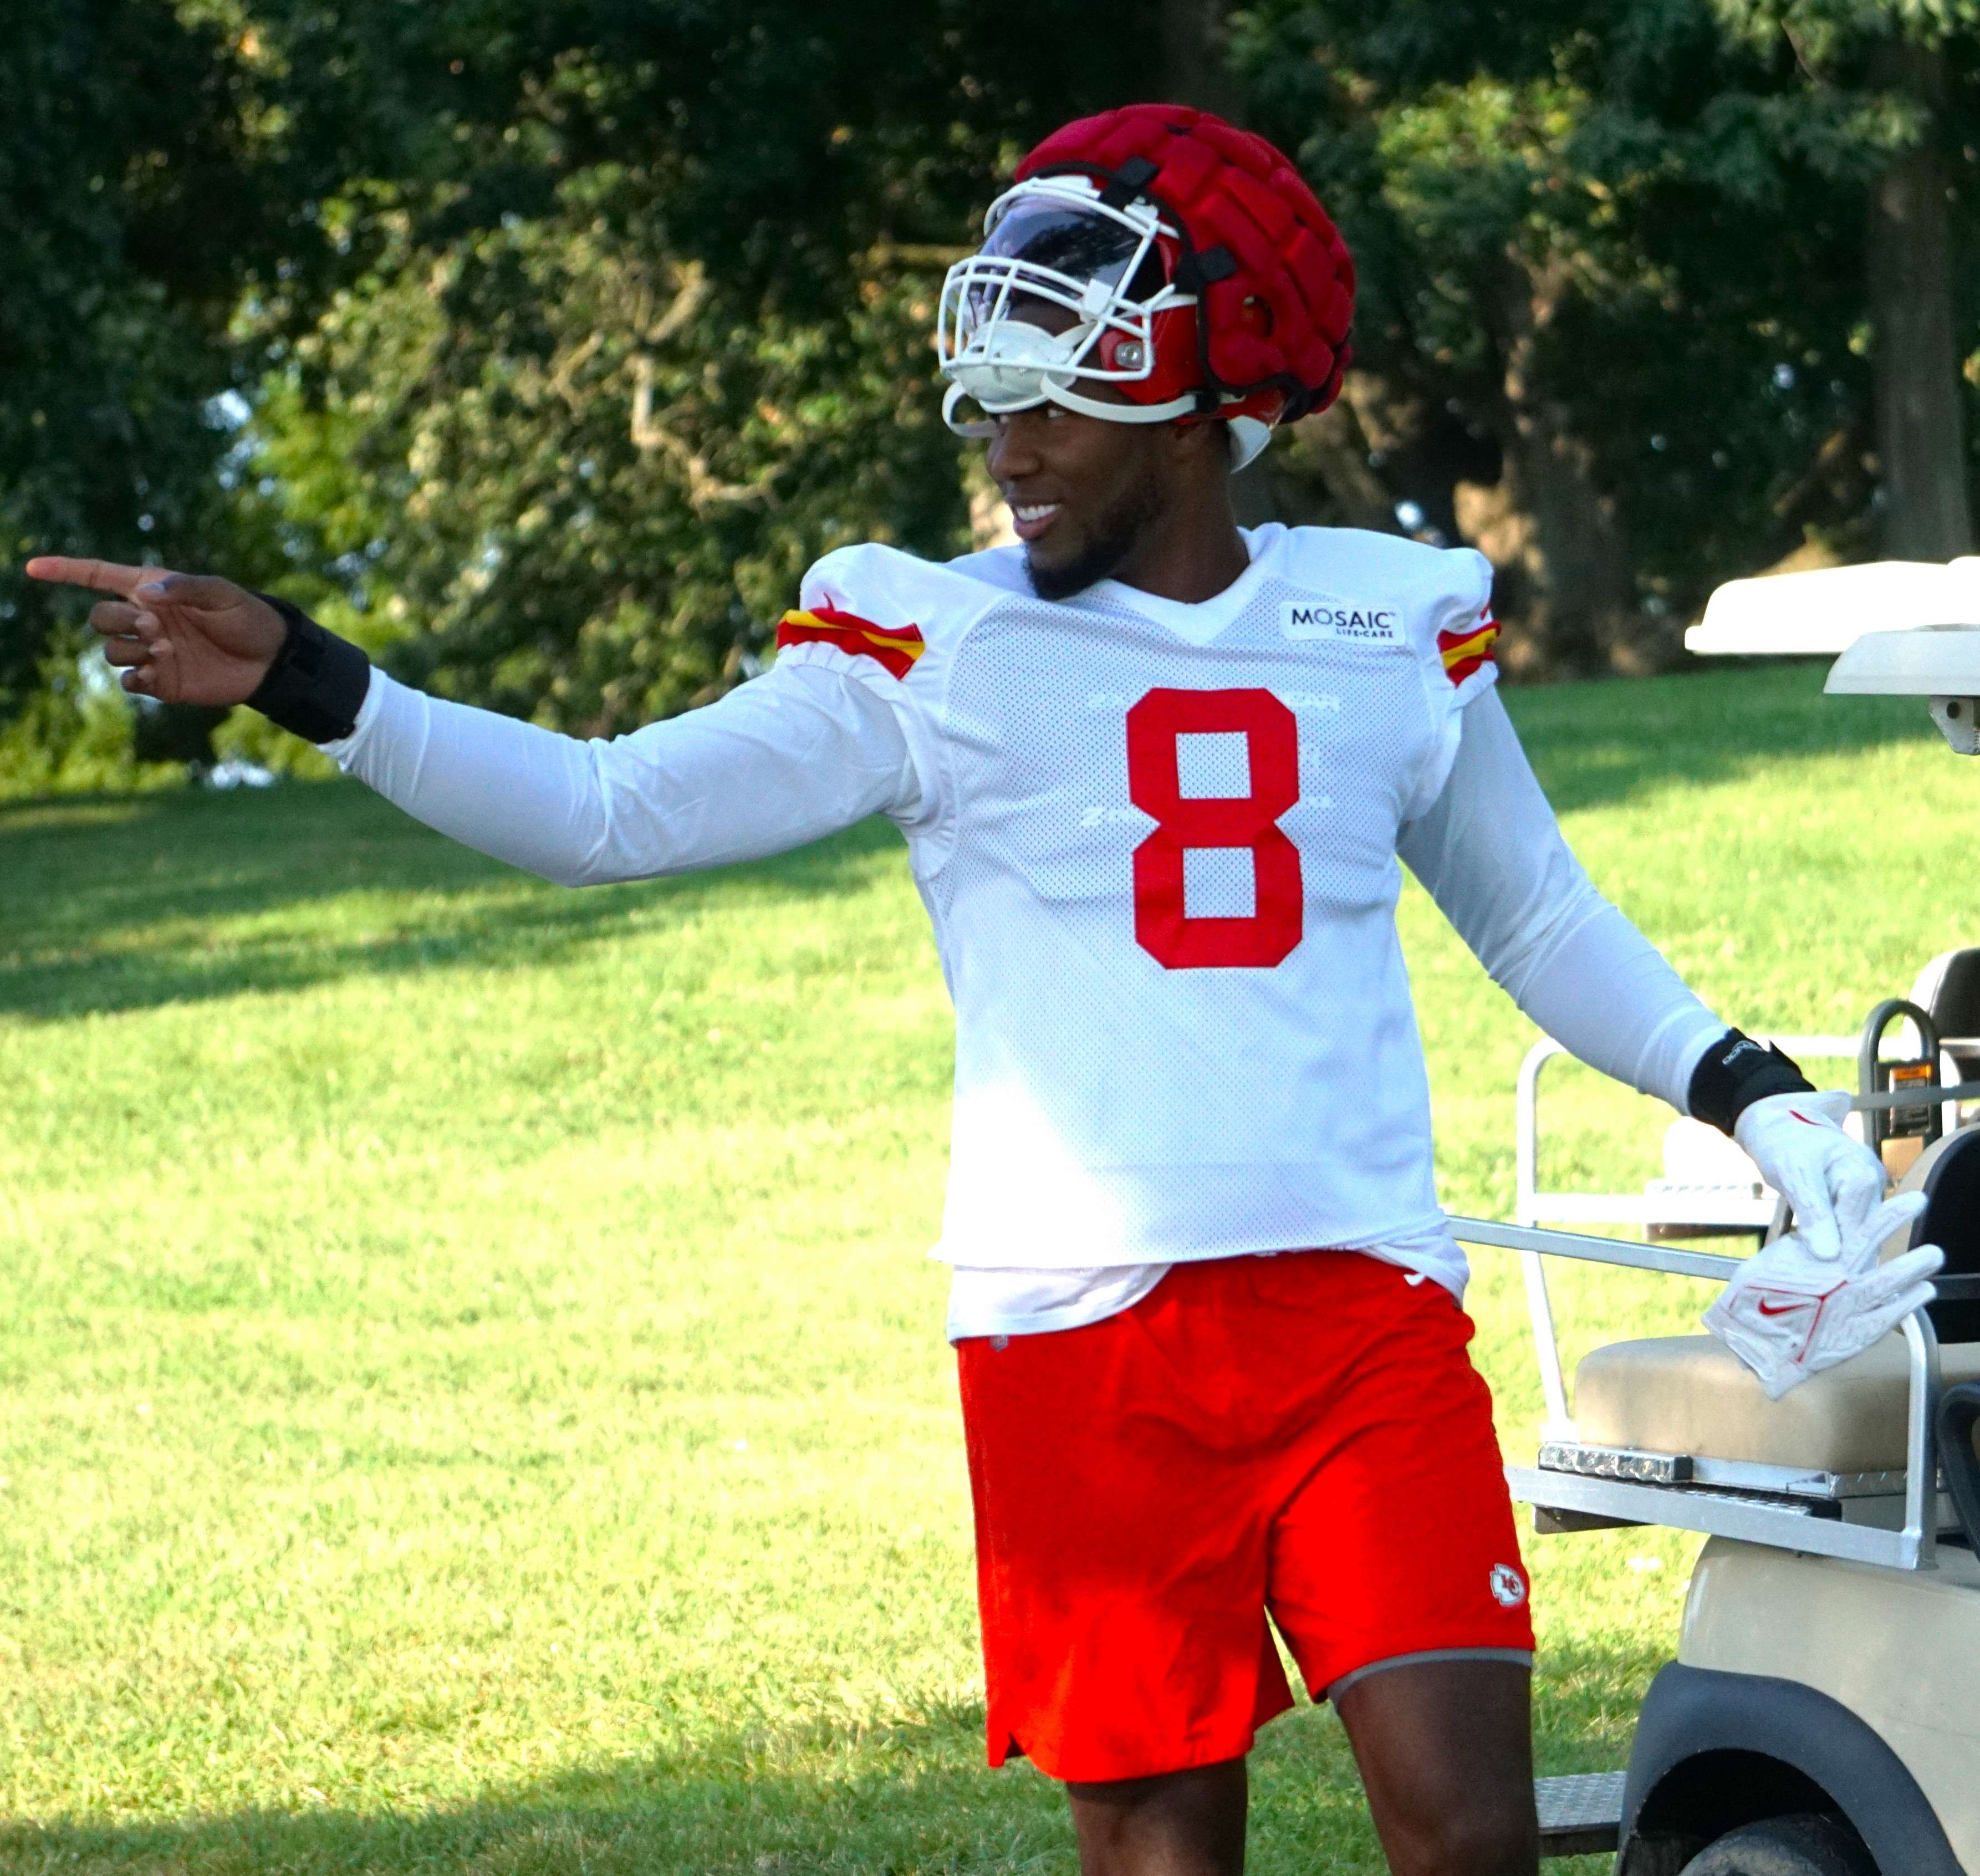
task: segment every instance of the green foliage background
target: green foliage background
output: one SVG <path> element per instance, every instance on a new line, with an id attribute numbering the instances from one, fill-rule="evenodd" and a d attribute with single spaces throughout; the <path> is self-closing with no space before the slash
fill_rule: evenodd
<path id="1" fill-rule="evenodd" d="M 1957 328 L 1972 351 L 1980 305 L 1969 223 L 1980 129 L 1980 40 L 1968 5 L 1902 0 L 1556 0 L 1513 9 L 1475 0 L 1184 0 L 816 8 L 797 0 L 28 0 L 0 72 L 0 786 L 20 790 L 138 779 L 137 755 L 200 745 L 204 725 L 153 725 L 137 747 L 118 699 L 76 674 L 78 609 L 18 576 L 35 547 L 216 567 L 295 596 L 422 684 L 576 731 L 608 733 L 710 697 L 752 666 L 808 561 L 844 541 L 876 537 L 939 555 L 968 544 L 971 483 L 965 454 L 939 424 L 928 336 L 939 275 L 1022 148 L 1065 117 L 1141 95 L 1220 102 L 1294 151 L 1350 234 L 1364 278 L 1349 400 L 1314 435 L 1358 467 L 1360 496 L 1296 437 L 1247 497 L 1291 519 L 1402 524 L 1481 544 L 1496 560 L 1513 663 L 1536 672 L 1658 667 L 1710 587 L 1796 552 L 1849 559 L 1874 552 L 1879 533 L 1863 227 L 1870 179 L 1907 148 L 1927 142 L 1943 159 L 1958 234 Z M 1927 111 L 1877 78 L 1879 48 L 1919 44 L 1944 70 L 1945 97 Z M 219 747 L 286 764 L 310 759 L 259 725 L 228 723 Z"/>

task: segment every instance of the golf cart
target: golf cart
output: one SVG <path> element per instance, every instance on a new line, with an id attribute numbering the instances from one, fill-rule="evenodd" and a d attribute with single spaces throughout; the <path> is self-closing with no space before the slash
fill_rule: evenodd
<path id="1" fill-rule="evenodd" d="M 1980 1876 L 1980 948 L 1934 960 L 1907 997 L 1880 1003 L 1858 1037 L 1779 1037 L 1791 1053 L 1857 1056 L 1856 1123 L 1903 1190 L 1928 1196 L 1923 1216 L 1885 1255 L 1931 1242 L 1946 1253 L 1935 1299 L 1877 1346 L 1770 1401 L 1739 1360 L 1709 1335 L 1649 1338 L 1597 1348 L 1578 1364 L 1571 1402 L 1556 1344 L 1546 1261 L 1556 1256 L 1723 1280 L 1738 1261 L 1669 1242 L 1749 1233 L 1763 1241 L 1787 1226 L 1785 1209 L 1731 1143 L 1681 1121 L 1666 1142 L 1666 1176 L 1637 1194 L 1547 1193 L 1539 1183 L 1539 1083 L 1551 1042 L 1532 1053 L 1520 1076 L 1518 1223 L 1455 1219 L 1460 1239 L 1521 1255 L 1547 1413 L 1536 1464 L 1507 1471 L 1543 1535 L 1653 1525 L 1707 1534 L 1689 1584 L 1678 1652 L 1647 1693 L 1626 1771 L 1540 1781 L 1543 1852 L 1550 1856 L 1617 1849 L 1616 1876 Z M 1921 695 L 1954 750 L 1980 753 L 1980 559 L 1941 567 L 1895 564 L 1742 581 L 1720 589 L 1688 642 L 1701 653 L 1838 653 L 1827 690 Z M 1636 1224 L 1640 1244 L 1544 1228 L 1546 1221 Z"/>

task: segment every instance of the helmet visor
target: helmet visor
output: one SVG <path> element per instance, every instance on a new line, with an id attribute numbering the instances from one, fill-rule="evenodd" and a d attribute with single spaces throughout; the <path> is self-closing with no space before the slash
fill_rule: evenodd
<path id="1" fill-rule="evenodd" d="M 980 251 L 982 254 L 1020 260 L 1085 281 L 1095 280 L 1119 287 L 1131 266 L 1146 252 L 1154 262 L 1148 294 L 1128 293 L 1125 298 L 1150 298 L 1162 284 L 1160 262 L 1141 231 L 1121 219 L 1070 203 L 1035 198 L 1016 201 L 988 232 Z"/>
<path id="2" fill-rule="evenodd" d="M 1056 294 L 1043 296 L 1024 290 L 1032 268 L 1070 283 L 1103 284 L 1124 301 L 1146 301 L 1160 293 L 1164 284 L 1161 255 L 1143 231 L 1116 217 L 1060 200 L 1019 198 L 998 219 L 978 251 L 982 258 L 1018 262 L 1005 313 L 1056 331 L 1071 323 L 1071 309 Z M 965 317 L 972 326 L 993 317 L 998 283 L 992 281 L 974 286 Z"/>

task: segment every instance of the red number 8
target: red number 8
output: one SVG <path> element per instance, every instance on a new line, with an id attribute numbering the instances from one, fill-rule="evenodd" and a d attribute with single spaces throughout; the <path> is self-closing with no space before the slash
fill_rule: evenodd
<path id="1" fill-rule="evenodd" d="M 1277 966 L 1299 944 L 1303 934 L 1304 896 L 1300 855 L 1277 822 L 1300 799 L 1297 720 L 1291 710 L 1267 690 L 1257 688 L 1211 690 L 1151 690 L 1128 710 L 1126 720 L 1129 797 L 1158 825 L 1132 856 L 1136 936 L 1138 943 L 1168 969 Z M 1248 917 L 1189 917 L 1184 903 L 1184 853 L 1190 848 L 1247 848 L 1253 856 L 1255 911 Z M 1247 740 L 1251 792 L 1246 797 L 1183 797 L 1179 790 L 1178 740 L 1182 733 L 1242 732 Z"/>

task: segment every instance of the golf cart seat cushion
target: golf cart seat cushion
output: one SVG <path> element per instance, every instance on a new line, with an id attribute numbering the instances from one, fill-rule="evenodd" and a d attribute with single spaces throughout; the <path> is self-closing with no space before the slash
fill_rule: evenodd
<path id="1" fill-rule="evenodd" d="M 1573 1414 L 1579 1438 L 1590 1444 L 1839 1472 L 1894 1470 L 1905 1464 L 1909 1370 L 1905 1339 L 1895 1332 L 1854 1360 L 1816 1375 L 1772 1402 L 1738 1359 L 1710 1335 L 1656 1338 L 1608 1345 L 1590 1353 L 1576 1370 Z M 1942 1351 L 1945 1382 L 1980 1379 L 1980 1343 L 1945 1345 Z"/>

